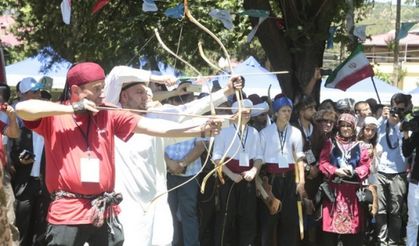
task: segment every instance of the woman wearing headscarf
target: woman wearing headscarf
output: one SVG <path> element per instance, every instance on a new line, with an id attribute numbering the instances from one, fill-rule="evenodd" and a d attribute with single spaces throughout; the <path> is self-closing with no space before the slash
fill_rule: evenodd
<path id="1" fill-rule="evenodd" d="M 362 181 L 366 179 L 369 174 L 370 158 L 367 150 L 362 148 L 356 140 L 356 117 L 348 113 L 344 113 L 339 116 L 337 127 L 337 133 L 335 137 L 325 143 L 320 155 L 320 170 L 328 180 L 329 193 L 333 197 L 323 199 L 323 224 L 322 228 L 324 233 L 322 245 L 337 245 L 340 238 L 344 246 L 345 245 L 355 246 L 363 243 L 361 234 L 364 217 L 363 211 L 357 197 L 356 192 L 361 186 Z"/>

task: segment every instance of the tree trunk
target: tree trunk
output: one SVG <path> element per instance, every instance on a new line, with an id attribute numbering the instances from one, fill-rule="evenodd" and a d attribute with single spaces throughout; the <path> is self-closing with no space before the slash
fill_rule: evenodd
<path id="1" fill-rule="evenodd" d="M 289 97 L 295 99 L 302 95 L 305 87 L 313 75 L 315 67 L 321 67 L 322 65 L 325 43 L 328 37 L 329 29 L 332 19 L 336 14 L 336 10 L 340 1 L 317 0 L 309 1 L 310 5 L 304 0 L 300 0 L 286 1 L 278 0 L 279 11 L 281 11 L 284 24 L 284 28 L 282 30 L 280 24 L 280 18 L 268 18 L 258 29 L 257 36 L 272 66 L 274 71 L 286 70 L 290 73 L 278 76 L 283 93 Z M 274 12 L 269 0 L 244 0 L 244 9 L 261 9 L 270 11 L 272 17 Z M 318 81 L 313 92 L 310 93 L 318 102 L 320 94 L 320 83 Z M 251 18 L 252 25 L 257 25 L 257 18 Z"/>

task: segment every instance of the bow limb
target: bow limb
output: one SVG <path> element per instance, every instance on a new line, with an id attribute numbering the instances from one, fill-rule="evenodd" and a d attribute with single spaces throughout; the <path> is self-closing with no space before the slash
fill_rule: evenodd
<path id="1" fill-rule="evenodd" d="M 219 38 L 212 32 L 193 17 L 188 7 L 188 0 L 184 0 L 184 10 L 185 14 L 190 21 L 209 35 L 217 42 L 223 51 L 229 66 L 230 72 L 233 72 L 230 56 L 227 50 Z M 235 94 L 238 101 L 238 115 L 239 113 L 238 122 L 238 126 L 235 135 L 237 135 L 241 129 L 242 115 L 241 117 L 242 110 L 242 106 L 241 102 L 242 96 L 241 90 L 235 90 Z M 234 157 L 230 157 L 228 161 L 223 162 L 227 156 L 227 154 L 233 145 L 234 141 L 232 141 L 230 145 L 227 149 L 216 169 L 219 177 L 223 184 L 222 171 L 222 166 L 232 159 Z M 204 179 L 200 189 L 202 193 L 205 188 L 206 182 L 212 172 L 210 172 Z"/>
<path id="2" fill-rule="evenodd" d="M 205 54 L 203 48 L 202 43 L 200 40 L 198 43 L 198 48 L 200 55 L 205 62 L 216 71 L 214 72 L 216 73 L 220 71 L 223 71 L 223 69 L 216 65 L 211 62 Z"/>
<path id="3" fill-rule="evenodd" d="M 169 48 L 166 45 L 162 40 L 157 29 L 158 28 L 154 28 L 154 31 L 157 39 L 160 44 L 163 48 L 165 50 L 173 56 L 181 61 L 185 64 L 189 66 L 192 70 L 200 76 L 202 76 L 198 69 L 197 69 L 192 65 L 188 62 L 179 56 Z"/>

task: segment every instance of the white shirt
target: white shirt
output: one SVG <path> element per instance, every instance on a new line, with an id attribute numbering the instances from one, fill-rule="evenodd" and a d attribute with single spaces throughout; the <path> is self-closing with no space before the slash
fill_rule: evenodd
<path id="1" fill-rule="evenodd" d="M 41 162 L 44 146 L 44 138 L 40 135 L 33 131 L 32 132 L 32 138 L 33 148 L 33 152 L 35 156 L 34 162 L 31 171 L 31 176 L 34 177 L 39 177 L 40 175 L 40 170 Z"/>
<path id="2" fill-rule="evenodd" d="M 144 245 L 170 245 L 173 237 L 173 225 L 171 212 L 167 200 L 167 194 L 159 198 L 151 205 L 151 201 L 160 194 L 167 192 L 166 177 L 166 165 L 164 159 L 164 150 L 166 146 L 186 139 L 178 138 L 161 138 L 140 134 L 134 134 L 126 143 L 115 137 L 115 166 L 116 172 L 115 187 L 115 191 L 122 193 L 124 198 L 120 205 L 122 211 L 118 216 L 124 228 L 125 245 L 129 246 Z M 209 111 L 209 98 L 203 98 L 179 107 L 173 106 L 164 106 L 155 110 L 195 114 L 199 114 Z M 177 115 L 147 114 L 146 117 L 155 118 L 162 118 L 178 122 L 183 122 L 187 117 Z M 227 100 L 222 91 L 213 94 L 213 102 L 217 105 Z"/>
<path id="3" fill-rule="evenodd" d="M 236 126 L 237 125 L 233 124 L 228 127 L 221 130 L 220 134 L 215 137 L 214 146 L 212 156 L 212 160 L 217 160 L 221 159 L 224 154 L 229 147 L 232 142 L 233 145 L 228 151 L 226 156 L 234 159 L 239 161 L 239 156 L 240 152 L 244 150 L 248 155 L 250 160 L 262 159 L 261 152 L 259 149 L 260 145 L 260 140 L 258 131 L 254 128 L 250 126 L 246 126 L 242 138 L 242 142 L 240 141 L 240 137 L 236 133 Z"/>
<path id="4" fill-rule="evenodd" d="M 278 163 L 278 154 L 282 152 L 287 159 L 289 164 L 294 163 L 299 159 L 305 156 L 303 149 L 303 140 L 302 136 L 301 131 L 297 128 L 288 124 L 283 132 L 284 132 L 285 141 L 284 142 L 283 148 L 281 148 L 280 138 L 278 132 L 277 125 L 274 123 L 261 130 L 260 134 L 261 148 L 261 152 L 262 158 L 264 163 Z"/>

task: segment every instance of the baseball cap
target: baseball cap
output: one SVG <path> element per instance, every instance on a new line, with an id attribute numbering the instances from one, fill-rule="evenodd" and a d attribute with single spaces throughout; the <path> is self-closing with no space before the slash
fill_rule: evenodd
<path id="1" fill-rule="evenodd" d="M 19 85 L 19 90 L 22 94 L 26 93 L 30 91 L 35 92 L 40 90 L 43 89 L 43 84 L 37 82 L 34 78 L 30 77 L 29 77 L 22 79 L 22 80 Z"/>

